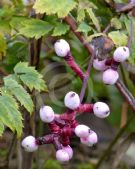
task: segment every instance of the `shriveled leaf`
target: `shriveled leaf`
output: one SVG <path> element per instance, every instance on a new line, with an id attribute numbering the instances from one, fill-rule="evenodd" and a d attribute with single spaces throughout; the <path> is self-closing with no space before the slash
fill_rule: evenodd
<path id="1" fill-rule="evenodd" d="M 20 62 L 15 66 L 14 70 L 17 75 L 19 75 L 20 78 L 27 87 L 31 90 L 35 88 L 36 89 L 39 91 L 47 91 L 47 86 L 45 85 L 45 81 L 43 80 L 43 76 L 37 72 L 38 71 L 34 69 L 36 68 L 28 66 L 28 63 L 26 62 Z"/>
<path id="2" fill-rule="evenodd" d="M 122 32 L 118 31 L 113 31 L 108 34 L 108 35 L 113 41 L 116 46 L 123 46 L 127 45 L 128 40 L 128 36 Z"/>
<path id="3" fill-rule="evenodd" d="M 54 29 L 52 35 L 53 36 L 59 36 L 65 34 L 66 34 L 69 29 L 69 26 L 65 24 L 59 23 Z"/>
<path id="4" fill-rule="evenodd" d="M 92 9 L 93 8 L 90 8 L 86 10 L 90 17 L 98 32 L 101 32 L 101 28 L 99 22 Z"/>
<path id="5" fill-rule="evenodd" d="M 77 27 L 79 28 L 75 31 L 80 32 L 82 32 L 87 34 L 90 30 L 91 32 L 91 27 L 87 24 L 84 22 L 83 22 Z"/>
<path id="6" fill-rule="evenodd" d="M 29 38 L 33 38 L 38 39 L 43 36 L 49 33 L 53 28 L 53 27 L 50 23 L 36 19 L 29 19 L 29 20 L 22 22 L 22 26 L 23 25 L 19 30 L 19 33 Z"/>
<path id="7" fill-rule="evenodd" d="M 61 0 L 40 0 L 36 1 L 36 2 L 34 6 L 35 11 L 36 9 L 36 13 L 42 13 L 40 14 L 46 13 L 47 15 L 56 14 L 57 14 L 59 18 L 63 18 L 63 17 L 67 16 L 70 11 L 75 8 L 76 4 L 77 3 L 73 0 L 63 0 L 65 1 Z"/>
<path id="8" fill-rule="evenodd" d="M 19 83 L 12 78 L 13 77 L 8 76 L 4 78 L 4 82 L 6 90 L 11 94 L 16 97 L 16 98 L 21 104 L 22 105 L 25 107 L 28 112 L 32 113 L 34 105 L 33 104 L 32 100 L 30 96 L 24 88 L 19 84 L 17 84 Z"/>

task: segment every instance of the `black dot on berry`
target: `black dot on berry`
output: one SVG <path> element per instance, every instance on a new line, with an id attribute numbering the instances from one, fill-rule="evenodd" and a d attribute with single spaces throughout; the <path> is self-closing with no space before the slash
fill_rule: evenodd
<path id="1" fill-rule="evenodd" d="M 75 93 L 73 93 L 72 92 L 71 97 L 74 97 L 75 95 Z"/>
<path id="2" fill-rule="evenodd" d="M 107 111 L 105 112 L 106 116 L 109 112 Z"/>
<path id="3" fill-rule="evenodd" d="M 123 49 L 126 53 L 126 48 L 124 48 Z"/>

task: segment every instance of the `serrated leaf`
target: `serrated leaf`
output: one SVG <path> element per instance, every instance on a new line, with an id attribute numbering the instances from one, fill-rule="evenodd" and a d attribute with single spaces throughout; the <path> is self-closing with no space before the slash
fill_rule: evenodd
<path id="1" fill-rule="evenodd" d="M 63 18 L 67 16 L 70 11 L 75 8 L 76 4 L 77 3 L 73 0 L 63 0 L 65 1 L 61 0 L 40 0 L 36 1 L 36 2 L 33 8 L 36 10 L 36 13 L 42 13 L 40 14 L 46 13 L 47 15 L 56 14 L 57 14 L 59 18 Z"/>
<path id="2" fill-rule="evenodd" d="M 64 34 L 66 34 L 69 29 L 69 26 L 65 24 L 59 23 L 54 29 L 52 35 L 53 36 L 60 36 Z"/>
<path id="3" fill-rule="evenodd" d="M 12 131 L 16 130 L 17 132 L 18 138 L 21 135 L 23 126 L 22 122 L 22 118 L 21 114 L 18 110 L 18 106 L 15 100 L 12 96 L 3 93 L 0 97 L 0 119 L 4 125 L 8 126 Z"/>
<path id="4" fill-rule="evenodd" d="M 4 131 L 4 126 L 2 122 L 0 120 L 0 135 L 1 137 Z"/>
<path id="5" fill-rule="evenodd" d="M 11 21 L 9 23 L 11 27 L 12 28 L 16 30 L 18 30 L 22 28 L 23 24 L 22 23 L 29 20 L 28 18 L 21 16 L 14 16 L 16 17 L 12 17 Z"/>
<path id="6" fill-rule="evenodd" d="M 90 9 L 86 9 L 86 10 L 90 17 L 93 23 L 98 31 L 99 32 L 101 32 L 101 28 L 99 22 L 92 9 L 93 8 L 88 8 Z"/>
<path id="7" fill-rule="evenodd" d="M 42 75 L 37 72 L 38 71 L 34 69 L 36 68 L 28 66 L 28 63 L 26 62 L 20 62 L 15 66 L 14 71 L 17 75 L 19 75 L 20 78 L 27 87 L 31 90 L 35 88 L 36 89 L 39 91 L 47 91 L 47 86 L 45 85 L 45 81 L 41 78 L 43 78 Z"/>
<path id="8" fill-rule="evenodd" d="M 22 28 L 19 29 L 19 33 L 29 38 L 33 38 L 38 39 L 43 36 L 49 33 L 53 28 L 53 26 L 47 22 L 36 19 L 29 19 L 29 20 L 22 22 L 22 26 L 23 24 Z"/>
<path id="9" fill-rule="evenodd" d="M 122 27 L 122 25 L 119 19 L 117 18 L 112 18 L 111 21 L 111 26 L 112 26 L 117 29 L 121 29 Z"/>
<path id="10" fill-rule="evenodd" d="M 22 105 L 25 107 L 28 112 L 32 113 L 34 105 L 33 104 L 32 100 L 30 96 L 24 88 L 19 84 L 18 83 L 18 82 L 14 80 L 11 76 L 8 76 L 4 78 L 4 82 L 6 90 L 11 94 L 16 97 L 16 98 L 21 104 Z"/>
<path id="11" fill-rule="evenodd" d="M 113 31 L 109 33 L 108 36 L 112 39 L 114 43 L 117 47 L 120 46 L 126 46 L 128 41 L 128 39 L 127 35 L 122 32 L 118 31 Z"/>
<path id="12" fill-rule="evenodd" d="M 91 32 L 91 27 L 87 24 L 84 22 L 83 22 L 77 27 L 79 28 L 75 31 L 80 32 L 82 32 L 87 34 L 90 30 Z"/>

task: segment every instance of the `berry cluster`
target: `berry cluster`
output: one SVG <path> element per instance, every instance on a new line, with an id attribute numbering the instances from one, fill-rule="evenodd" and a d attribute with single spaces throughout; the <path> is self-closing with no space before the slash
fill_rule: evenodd
<path id="1" fill-rule="evenodd" d="M 129 48 L 125 46 L 120 46 L 122 47 L 118 47 L 114 52 L 113 57 L 112 59 L 105 59 L 101 61 L 97 59 L 94 60 L 93 65 L 93 66 L 96 70 L 103 71 L 102 79 L 104 83 L 108 85 L 112 85 L 116 83 L 119 77 L 118 70 L 118 66 L 128 58 L 130 54 Z"/>
<path id="2" fill-rule="evenodd" d="M 94 115 L 100 118 L 105 118 L 110 114 L 110 110 L 107 104 L 106 104 L 102 102 L 97 102 L 93 104 L 91 103 L 81 103 L 81 101 L 79 95 L 73 91 L 69 91 L 65 96 L 64 101 L 65 107 L 69 108 L 66 112 L 60 115 L 56 114 L 53 109 L 49 106 L 46 105 L 40 108 L 40 117 L 43 122 L 48 123 L 51 133 L 42 137 L 36 138 L 32 136 L 29 136 L 23 139 L 22 143 L 22 147 L 28 152 L 32 152 L 37 150 L 39 145 L 48 144 L 52 144 L 55 146 L 56 150 L 56 159 L 61 162 L 65 162 L 69 161 L 72 157 L 73 155 L 73 151 L 71 147 L 70 146 L 70 139 L 75 135 L 80 138 L 80 142 L 88 146 L 92 146 L 98 142 L 98 138 L 96 133 L 87 126 L 82 124 L 78 124 L 76 120 L 76 116 L 82 113 L 94 113 Z M 85 74 L 76 63 L 74 59 L 71 54 L 69 45 L 65 40 L 61 39 L 54 44 L 54 48 L 57 55 L 63 57 L 72 70 L 83 80 L 84 80 L 85 76 Z"/>

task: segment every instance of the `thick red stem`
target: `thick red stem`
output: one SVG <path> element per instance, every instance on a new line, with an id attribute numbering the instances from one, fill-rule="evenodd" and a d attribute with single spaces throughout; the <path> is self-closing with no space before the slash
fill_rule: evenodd
<path id="1" fill-rule="evenodd" d="M 60 133 L 60 128 L 55 122 L 54 120 L 53 122 L 49 123 L 48 124 L 48 125 L 50 129 L 53 134 L 56 134 Z"/>
<path id="2" fill-rule="evenodd" d="M 36 144 L 39 145 L 49 144 L 53 143 L 54 139 L 54 134 L 48 134 L 48 135 L 41 137 L 37 138 L 36 140 Z"/>
<path id="3" fill-rule="evenodd" d="M 84 77 L 84 74 L 80 67 L 79 66 L 75 61 L 73 57 L 72 58 L 71 53 L 69 53 L 65 58 L 66 63 L 67 63 L 72 70 L 81 78 L 82 81 Z"/>
<path id="4" fill-rule="evenodd" d="M 86 112 L 91 113 L 93 112 L 93 104 L 82 104 L 79 106 L 80 107 L 76 109 L 77 113 L 78 114 Z"/>

